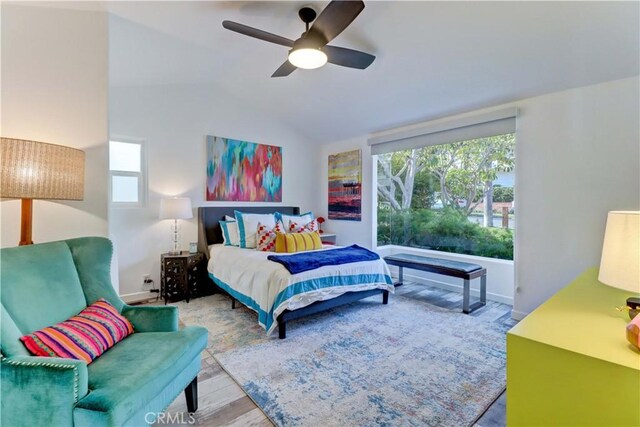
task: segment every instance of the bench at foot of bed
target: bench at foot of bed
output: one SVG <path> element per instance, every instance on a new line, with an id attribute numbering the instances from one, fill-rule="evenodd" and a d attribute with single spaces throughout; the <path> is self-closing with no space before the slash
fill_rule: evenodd
<path id="1" fill-rule="evenodd" d="M 394 286 L 401 286 L 403 282 L 403 268 L 408 268 L 463 279 L 463 313 L 469 314 L 475 310 L 486 305 L 486 282 L 487 270 L 480 265 L 422 256 L 402 253 L 383 257 L 387 264 L 399 267 L 399 282 Z M 470 304 L 470 281 L 476 278 L 480 278 L 480 301 Z"/>
<path id="2" fill-rule="evenodd" d="M 338 297 L 328 300 L 322 301 L 318 301 L 307 306 L 292 311 L 286 310 L 279 315 L 277 319 L 278 324 L 279 338 L 282 339 L 286 338 L 286 323 L 289 321 L 330 309 L 381 293 L 383 304 L 388 304 L 389 294 L 389 290 L 375 289 L 370 290 L 346 293 Z"/>

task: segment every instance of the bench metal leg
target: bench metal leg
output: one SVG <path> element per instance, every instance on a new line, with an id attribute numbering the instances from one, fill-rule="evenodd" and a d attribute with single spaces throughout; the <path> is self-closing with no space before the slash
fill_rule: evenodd
<path id="1" fill-rule="evenodd" d="M 470 280 L 468 279 L 464 279 L 463 296 L 463 313 L 467 314 L 470 313 Z"/>
<path id="2" fill-rule="evenodd" d="M 399 266 L 399 273 L 398 282 L 393 285 L 396 287 L 398 287 L 403 285 L 403 267 L 401 266 Z"/>
<path id="3" fill-rule="evenodd" d="M 479 308 L 480 308 L 486 305 L 486 274 L 481 276 L 480 293 L 480 301 L 474 303 L 470 305 L 470 280 L 466 279 L 464 280 L 463 299 L 463 313 L 468 314 Z"/>

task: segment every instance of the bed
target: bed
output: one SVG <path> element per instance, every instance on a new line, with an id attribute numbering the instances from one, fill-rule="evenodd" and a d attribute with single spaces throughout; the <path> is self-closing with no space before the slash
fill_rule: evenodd
<path id="1" fill-rule="evenodd" d="M 286 322 L 375 295 L 382 295 L 382 304 L 387 304 L 389 295 L 394 289 L 388 267 L 382 259 L 371 261 L 323 267 L 318 269 L 292 275 L 281 265 L 266 259 L 271 253 L 223 245 L 222 231 L 219 222 L 225 215 L 233 216 L 235 210 L 260 214 L 278 212 L 285 214 L 299 215 L 299 208 L 278 206 L 266 207 L 202 207 L 198 208 L 198 249 L 206 254 L 208 277 L 215 289 L 230 295 L 232 299 L 232 307 L 237 300 L 258 313 L 258 322 L 269 334 L 277 328 L 281 340 L 286 337 Z M 328 247 L 324 250 L 332 250 Z"/>

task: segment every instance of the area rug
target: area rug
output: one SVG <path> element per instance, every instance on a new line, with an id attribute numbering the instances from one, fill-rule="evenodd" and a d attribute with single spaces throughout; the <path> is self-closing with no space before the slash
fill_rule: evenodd
<path id="1" fill-rule="evenodd" d="M 211 350 L 220 364 L 278 426 L 406 425 L 425 426 L 469 426 L 504 389 L 506 360 L 505 327 L 404 297 L 394 296 L 387 307 L 376 300 L 367 300 L 290 324 L 286 340 L 254 336 L 251 330 L 248 335 L 251 342 L 231 345 L 236 348 L 222 353 Z M 214 335 L 216 325 L 206 325 Z"/>
<path id="2" fill-rule="evenodd" d="M 206 327 L 209 331 L 207 348 L 213 355 L 233 349 L 244 347 L 277 339 L 277 333 L 270 337 L 267 336 L 264 329 L 258 324 L 256 312 L 239 303 L 232 310 L 230 297 L 225 294 L 217 294 L 209 296 L 193 299 L 188 303 L 184 301 L 170 304 L 179 307 L 180 321 L 185 325 Z"/>

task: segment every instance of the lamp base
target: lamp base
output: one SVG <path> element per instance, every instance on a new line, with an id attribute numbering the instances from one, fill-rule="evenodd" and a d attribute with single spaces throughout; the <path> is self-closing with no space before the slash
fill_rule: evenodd
<path id="1" fill-rule="evenodd" d="M 636 297 L 631 297 L 626 300 L 626 304 L 629 309 L 629 316 L 632 320 L 636 315 L 640 314 L 640 298 Z"/>
<path id="2" fill-rule="evenodd" d="M 21 199 L 21 231 L 19 245 L 20 246 L 33 244 L 32 237 L 32 221 L 33 199 Z"/>

